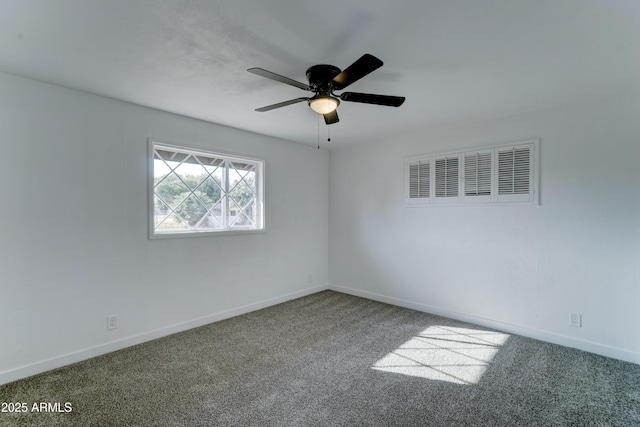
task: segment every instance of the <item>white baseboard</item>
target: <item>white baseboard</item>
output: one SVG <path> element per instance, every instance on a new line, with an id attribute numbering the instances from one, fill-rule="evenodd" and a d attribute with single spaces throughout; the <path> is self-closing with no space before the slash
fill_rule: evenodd
<path id="1" fill-rule="evenodd" d="M 632 363 L 640 364 L 640 354 L 626 350 L 595 343 L 540 330 L 532 329 L 488 319 L 478 317 L 446 309 L 361 290 L 330 284 L 326 284 L 271 298 L 209 315 L 195 319 L 100 345 L 76 351 L 6 371 L 0 372 L 0 385 L 5 384 L 34 375 L 128 347 L 201 326 L 247 313 L 322 291 L 327 289 L 445 317 L 531 338 L 578 349 Z"/>
<path id="2" fill-rule="evenodd" d="M 373 300 L 445 317 L 470 323 L 490 328 L 504 332 L 523 336 L 551 343 L 573 348 L 632 363 L 640 364 L 640 354 L 630 351 L 585 340 L 581 340 L 547 331 L 519 326 L 466 314 L 452 310 L 379 294 L 332 284 L 328 284 L 328 289 Z"/>
<path id="3" fill-rule="evenodd" d="M 321 285 L 282 295 L 198 318 L 125 338 L 61 355 L 6 371 L 0 372 L 0 385 L 5 384 L 34 375 L 88 359 L 135 345 L 194 328 L 254 311 L 322 291 L 328 289 L 328 285 Z"/>

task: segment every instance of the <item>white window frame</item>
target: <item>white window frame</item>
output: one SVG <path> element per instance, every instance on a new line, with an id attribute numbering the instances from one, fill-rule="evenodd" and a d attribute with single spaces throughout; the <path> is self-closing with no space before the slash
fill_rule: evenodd
<path id="1" fill-rule="evenodd" d="M 538 139 L 505 144 L 487 146 L 471 149 L 426 155 L 414 156 L 405 158 L 405 206 L 456 206 L 517 205 L 539 205 L 539 177 L 540 163 L 539 159 L 540 143 Z M 528 150 L 528 158 L 518 157 L 520 172 L 524 172 L 528 165 L 528 192 L 517 194 L 500 194 L 498 185 L 501 172 L 498 167 L 500 154 L 510 151 L 522 153 L 522 150 Z M 457 196 L 450 196 L 446 197 L 436 194 L 436 163 L 446 158 L 458 160 L 458 189 Z M 486 195 L 486 189 L 477 195 L 467 194 L 466 179 L 473 182 L 472 177 L 464 177 L 467 170 L 465 162 L 478 157 L 479 154 L 485 162 L 478 163 L 484 173 L 482 182 L 486 182 L 487 173 L 490 175 L 490 192 Z M 416 185 L 415 178 L 420 179 L 418 172 L 414 165 L 428 165 L 424 170 L 429 170 L 429 190 L 421 192 L 429 195 L 426 197 L 416 196 Z M 490 171 L 486 169 L 487 155 L 490 159 Z M 503 170 L 502 174 L 503 180 L 506 174 Z M 516 154 L 514 154 L 514 166 L 516 161 Z M 414 190 L 411 192 L 412 181 Z M 448 174 L 447 179 L 452 178 Z M 440 174 L 441 180 L 444 175 Z"/>
<path id="2" fill-rule="evenodd" d="M 157 138 L 148 138 L 148 213 L 149 239 L 157 239 L 181 237 L 231 235 L 232 234 L 248 234 L 265 232 L 264 184 L 265 180 L 265 163 L 263 159 L 236 154 L 232 154 L 191 145 L 162 140 Z M 207 157 L 214 157 L 224 161 L 223 197 L 222 206 L 224 218 L 222 228 L 198 230 L 179 230 L 159 231 L 155 230 L 155 196 L 154 173 L 154 153 L 156 149 Z M 256 218 L 256 226 L 246 227 L 233 226 L 229 225 L 230 211 L 230 204 L 227 200 L 229 191 L 228 173 L 230 169 L 229 165 L 233 162 L 241 162 L 255 166 Z"/>

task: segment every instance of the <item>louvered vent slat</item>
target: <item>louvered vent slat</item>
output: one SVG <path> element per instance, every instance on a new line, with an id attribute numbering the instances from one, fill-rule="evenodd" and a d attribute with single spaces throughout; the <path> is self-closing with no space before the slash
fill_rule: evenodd
<path id="1" fill-rule="evenodd" d="M 428 198 L 430 195 L 430 164 L 419 162 L 409 166 L 409 198 Z"/>
<path id="2" fill-rule="evenodd" d="M 458 170 L 459 162 L 458 157 L 445 157 L 447 158 L 436 159 L 435 164 L 435 184 L 436 188 L 435 195 L 437 197 L 458 197 L 458 176 L 459 178 Z"/>
<path id="3" fill-rule="evenodd" d="M 530 190 L 530 147 L 524 147 L 522 148 L 515 148 L 503 151 L 499 151 L 498 156 L 498 191 L 500 195 L 521 194 L 528 194 Z"/>
<path id="4" fill-rule="evenodd" d="M 491 153 L 476 153 L 474 154 L 465 154 L 465 187 L 465 196 L 472 196 L 491 195 Z"/>
<path id="5" fill-rule="evenodd" d="M 409 166 L 409 198 L 415 198 L 419 197 L 419 164 L 413 164 Z"/>

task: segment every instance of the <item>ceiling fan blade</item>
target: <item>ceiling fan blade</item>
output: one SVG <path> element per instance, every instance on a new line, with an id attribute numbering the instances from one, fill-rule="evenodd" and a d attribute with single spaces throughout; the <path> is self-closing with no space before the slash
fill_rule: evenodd
<path id="1" fill-rule="evenodd" d="M 369 54 L 365 54 L 339 74 L 332 79 L 331 83 L 333 88 L 337 90 L 341 90 L 375 70 L 379 68 L 383 65 L 382 61 L 374 56 Z"/>
<path id="2" fill-rule="evenodd" d="M 331 112 L 323 115 L 326 124 L 329 125 L 339 122 L 338 113 L 337 115 L 337 110 L 335 110 Z"/>
<path id="3" fill-rule="evenodd" d="M 397 107 L 401 106 L 404 102 L 406 98 L 404 97 L 393 96 L 373 94 L 352 92 L 345 92 L 340 95 L 340 99 L 344 101 L 358 102 L 363 103 Z"/>
<path id="4" fill-rule="evenodd" d="M 247 69 L 248 72 L 283 83 L 305 90 L 310 90 L 310 87 L 306 84 L 297 81 L 289 78 L 257 67 Z"/>
<path id="5" fill-rule="evenodd" d="M 259 108 L 255 109 L 255 111 L 262 112 L 264 112 L 279 108 L 290 105 L 298 103 L 304 101 L 308 101 L 308 98 L 296 98 L 290 100 L 274 104 Z"/>

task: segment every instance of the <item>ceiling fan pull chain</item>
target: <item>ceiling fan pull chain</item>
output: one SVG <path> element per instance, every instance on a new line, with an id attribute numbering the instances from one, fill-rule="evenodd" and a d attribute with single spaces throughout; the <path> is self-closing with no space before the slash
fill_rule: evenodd
<path id="1" fill-rule="evenodd" d="M 317 135 L 318 147 L 318 151 L 320 148 L 320 116 L 318 113 L 317 118 Z"/>

